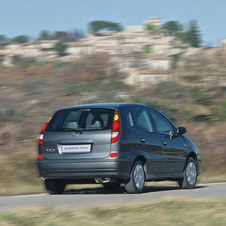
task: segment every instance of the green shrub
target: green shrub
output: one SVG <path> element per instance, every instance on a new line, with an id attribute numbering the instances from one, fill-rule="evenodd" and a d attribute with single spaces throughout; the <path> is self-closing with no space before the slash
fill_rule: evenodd
<path id="1" fill-rule="evenodd" d="M 148 54 L 146 53 L 152 53 L 152 48 L 153 50 L 152 45 L 148 44 L 143 46 L 144 52 L 144 53 Z"/>

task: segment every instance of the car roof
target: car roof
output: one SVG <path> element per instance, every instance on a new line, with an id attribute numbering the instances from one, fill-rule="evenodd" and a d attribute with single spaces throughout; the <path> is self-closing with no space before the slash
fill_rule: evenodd
<path id="1" fill-rule="evenodd" d="M 60 110 L 72 109 L 79 108 L 115 108 L 113 109 L 118 108 L 116 109 L 127 107 L 133 107 L 137 106 L 137 107 L 141 106 L 145 106 L 147 105 L 136 103 L 96 103 L 92 104 L 89 104 L 77 105 L 66 107 L 59 109 Z"/>

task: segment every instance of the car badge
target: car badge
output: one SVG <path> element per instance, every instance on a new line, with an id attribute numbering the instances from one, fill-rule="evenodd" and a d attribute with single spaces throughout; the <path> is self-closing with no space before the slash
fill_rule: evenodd
<path id="1" fill-rule="evenodd" d="M 74 137 L 78 137 L 79 135 L 79 133 L 77 133 L 73 132 L 72 135 Z"/>

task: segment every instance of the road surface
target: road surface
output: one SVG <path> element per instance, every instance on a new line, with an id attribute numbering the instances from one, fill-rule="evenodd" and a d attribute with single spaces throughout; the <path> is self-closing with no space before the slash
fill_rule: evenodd
<path id="1" fill-rule="evenodd" d="M 109 192 L 104 189 L 100 188 L 93 189 L 71 190 L 67 191 L 61 195 L 53 195 L 43 194 L 20 196 L 0 197 L 0 211 L 4 211 L 6 210 L 29 206 L 43 206 L 64 207 L 83 208 L 97 206 L 107 204 L 133 203 L 138 202 L 151 202 L 168 198 L 196 199 L 209 199 L 213 198 L 218 199 L 226 199 L 226 183 L 215 183 L 211 184 L 201 184 L 197 185 L 194 189 L 181 189 L 177 186 L 146 187 L 145 188 L 143 193 L 139 194 L 127 194 L 124 188 L 120 188 L 117 192 Z"/>

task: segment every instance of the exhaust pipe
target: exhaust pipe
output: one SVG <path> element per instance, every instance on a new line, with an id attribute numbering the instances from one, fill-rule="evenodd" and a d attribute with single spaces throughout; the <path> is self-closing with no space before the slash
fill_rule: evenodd
<path id="1" fill-rule="evenodd" d="M 107 183 L 110 182 L 110 178 L 106 178 L 99 177 L 95 178 L 95 182 L 99 184 Z"/>

